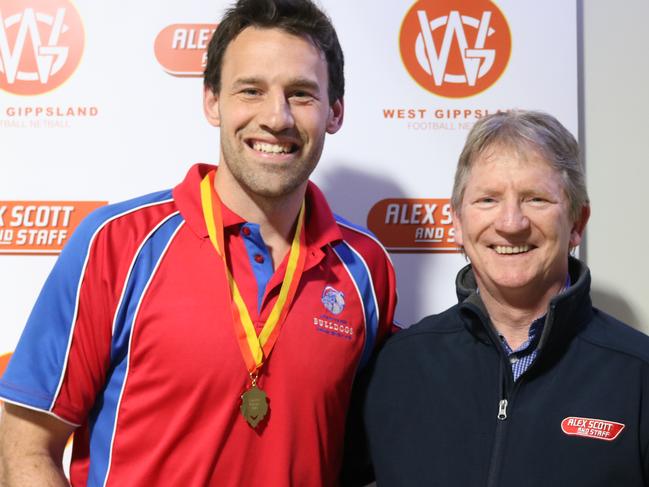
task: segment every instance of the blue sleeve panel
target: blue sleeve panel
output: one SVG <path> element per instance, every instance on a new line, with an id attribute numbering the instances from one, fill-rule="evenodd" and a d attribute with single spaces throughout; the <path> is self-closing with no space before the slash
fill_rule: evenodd
<path id="1" fill-rule="evenodd" d="M 110 221 L 143 207 L 172 200 L 171 191 L 167 190 L 97 209 L 82 221 L 63 250 L 38 297 L 16 349 L 0 382 L 0 397 L 10 402 L 45 411 L 51 411 L 64 375 L 78 309 L 79 293 L 93 240 L 99 231 Z"/>
<path id="2" fill-rule="evenodd" d="M 111 371 L 106 381 L 105 387 L 97 399 L 102 408 L 95 408 L 89 418 L 93 434 L 90 440 L 90 454 L 93 459 L 90 466 L 88 478 L 88 486 L 103 486 L 109 473 L 111 453 L 117 422 L 120 403 L 128 375 L 130 343 L 138 312 L 147 290 L 168 248 L 183 222 L 182 215 L 175 213 L 164 220 L 148 237 L 141 247 L 127 278 L 124 295 L 118 305 L 111 347 Z"/>
<path id="3" fill-rule="evenodd" d="M 357 289 L 360 298 L 362 302 L 365 318 L 365 342 L 359 369 L 364 367 L 369 360 L 372 354 L 376 340 L 379 323 L 379 315 L 376 295 L 373 284 L 371 275 L 366 263 L 359 253 L 354 250 L 349 244 L 344 241 L 333 246 L 336 253 L 344 264 L 353 280 Z"/>

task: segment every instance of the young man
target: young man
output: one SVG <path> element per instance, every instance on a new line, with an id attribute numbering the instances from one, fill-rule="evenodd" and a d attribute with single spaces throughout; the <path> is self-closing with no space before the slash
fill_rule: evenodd
<path id="1" fill-rule="evenodd" d="M 103 208 L 87 219 L 63 252 L 41 294 L 11 362 L 0 383 L 0 396 L 6 402 L 0 434 L 5 485 L 68 485 L 61 471 L 61 456 L 67 437 L 74 431 L 71 485 L 124 485 L 241 486 L 336 485 L 341 463 L 345 418 L 355 375 L 390 328 L 396 299 L 393 269 L 382 246 L 369 235 L 332 215 L 321 192 L 308 180 L 320 157 L 326 133 L 335 133 L 343 123 L 343 55 L 330 20 L 308 0 L 240 0 L 223 18 L 209 46 L 203 106 L 208 121 L 220 130 L 220 166 L 196 165 L 173 191 L 165 191 Z"/>
<path id="2" fill-rule="evenodd" d="M 392 337 L 379 355 L 366 402 L 366 421 L 378 486 L 429 486 L 544 487 L 548 486 L 637 487 L 649 485 L 649 345 L 649 338 L 592 307 L 589 294 L 590 276 L 586 265 L 568 255 L 581 241 L 590 210 L 577 141 L 554 117 L 536 112 L 514 111 L 481 118 L 470 133 L 458 164 L 452 198 L 457 240 L 472 263 L 459 272 L 456 282 L 459 304 Z"/>

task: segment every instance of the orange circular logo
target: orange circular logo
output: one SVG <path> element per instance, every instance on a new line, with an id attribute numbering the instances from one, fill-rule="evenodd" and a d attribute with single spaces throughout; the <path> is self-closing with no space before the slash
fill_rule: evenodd
<path id="1" fill-rule="evenodd" d="M 0 0 L 0 89 L 19 95 L 39 95 L 50 91 L 58 87 L 70 77 L 79 65 L 83 51 L 85 35 L 80 15 L 70 0 Z"/>
<path id="2" fill-rule="evenodd" d="M 453 98 L 468 97 L 484 91 L 493 85 L 506 69 L 511 53 L 511 34 L 505 17 L 494 4 L 486 0 L 459 1 L 455 0 L 419 0 L 408 11 L 402 23 L 400 35 L 400 51 L 404 65 L 414 80 L 425 89 L 437 95 Z"/>

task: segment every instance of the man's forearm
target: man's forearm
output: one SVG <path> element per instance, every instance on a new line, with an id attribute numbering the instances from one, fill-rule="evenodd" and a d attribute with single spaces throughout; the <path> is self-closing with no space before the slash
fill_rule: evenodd
<path id="1" fill-rule="evenodd" d="M 69 487 L 69 483 L 64 474 L 62 466 L 63 453 L 67 441 L 74 428 L 70 425 L 48 414 L 5 403 L 0 418 L 0 484 L 4 487 Z"/>
<path id="2" fill-rule="evenodd" d="M 4 487 L 69 487 L 70 485 L 64 474 L 63 469 L 55 464 L 51 457 L 46 454 L 22 455 L 18 458 L 10 453 L 3 452 L 2 459 L 2 464 L 0 468 L 0 484 Z"/>

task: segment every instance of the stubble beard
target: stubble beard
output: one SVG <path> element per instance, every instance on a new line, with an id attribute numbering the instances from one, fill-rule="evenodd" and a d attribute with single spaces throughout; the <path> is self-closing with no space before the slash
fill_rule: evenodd
<path id="1" fill-rule="evenodd" d="M 302 157 L 288 165 L 275 165 L 269 163 L 261 165 L 235 150 L 224 141 L 222 148 L 223 154 L 223 163 L 227 165 L 229 171 L 242 189 L 252 197 L 259 197 L 270 202 L 280 200 L 292 194 L 307 181 L 317 165 L 323 148 L 324 140 L 324 135 L 307 159 Z"/>

